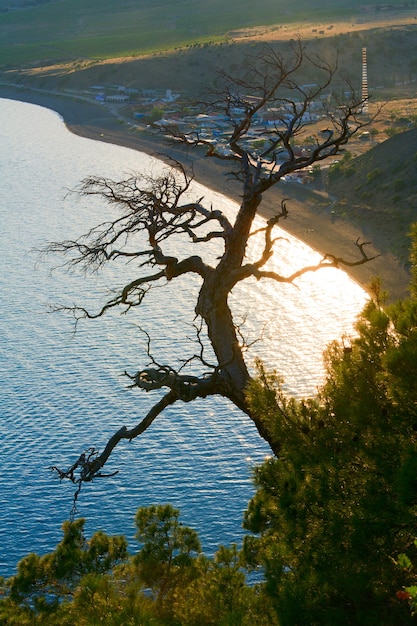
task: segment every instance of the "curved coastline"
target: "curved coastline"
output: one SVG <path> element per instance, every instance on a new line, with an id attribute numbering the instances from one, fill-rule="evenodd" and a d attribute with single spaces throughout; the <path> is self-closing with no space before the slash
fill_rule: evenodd
<path id="1" fill-rule="evenodd" d="M 240 186 L 225 175 L 227 171 L 223 163 L 206 157 L 204 150 L 192 148 L 192 150 L 166 143 L 163 137 L 143 132 L 137 132 L 134 127 L 124 124 L 109 110 L 102 105 L 72 97 L 36 90 L 0 85 L 0 97 L 39 105 L 57 112 L 62 118 L 70 131 L 83 137 L 115 144 L 162 158 L 168 155 L 193 166 L 195 180 L 211 189 L 236 200 L 240 193 Z M 269 217 L 277 210 L 282 199 L 286 198 L 290 216 L 279 224 L 282 228 L 322 254 L 331 253 L 352 261 L 357 258 L 354 242 L 358 240 L 364 241 L 363 233 L 353 224 L 346 220 L 332 220 L 331 205 L 325 206 L 324 198 L 320 197 L 320 209 L 311 208 L 314 204 L 313 193 L 295 182 L 294 184 L 278 185 L 267 193 L 263 200 L 260 212 L 264 217 Z M 353 267 L 342 267 L 348 274 L 366 290 L 372 278 L 377 275 L 381 278 L 383 287 L 389 293 L 389 301 L 395 301 L 407 296 L 410 276 L 392 255 L 381 252 L 370 245 L 369 250 L 370 255 L 381 254 L 377 258 L 366 264 Z"/>

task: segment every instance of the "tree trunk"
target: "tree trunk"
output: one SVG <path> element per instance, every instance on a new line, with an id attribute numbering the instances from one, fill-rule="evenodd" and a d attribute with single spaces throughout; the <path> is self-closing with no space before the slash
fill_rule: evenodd
<path id="1" fill-rule="evenodd" d="M 228 302 L 229 287 L 220 281 L 215 269 L 212 274 L 205 280 L 200 292 L 196 309 L 196 313 L 203 318 L 207 326 L 208 337 L 215 353 L 219 365 L 221 369 L 221 380 L 224 387 L 224 393 L 244 411 L 248 411 L 244 394 L 244 390 L 250 378 L 248 370 L 242 356 L 231 311 Z"/>
<path id="2" fill-rule="evenodd" d="M 243 201 L 233 229 L 233 237 L 226 242 L 226 250 L 218 266 L 206 276 L 200 291 L 196 308 L 196 314 L 202 317 L 206 323 L 208 336 L 221 370 L 218 385 L 219 393 L 228 398 L 240 409 L 253 420 L 261 437 L 267 441 L 271 448 L 275 453 L 275 447 L 270 435 L 259 418 L 254 417 L 247 403 L 245 392 L 251 377 L 244 359 L 237 335 L 232 313 L 228 301 L 229 295 L 236 281 L 233 277 L 233 270 L 239 269 L 243 262 L 251 226 L 262 196 L 257 194 Z"/>

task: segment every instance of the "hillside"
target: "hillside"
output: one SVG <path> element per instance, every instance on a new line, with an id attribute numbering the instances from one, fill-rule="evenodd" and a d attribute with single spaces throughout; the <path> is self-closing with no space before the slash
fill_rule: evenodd
<path id="1" fill-rule="evenodd" d="M 329 193 L 338 200 L 333 208 L 337 219 L 346 219 L 359 227 L 365 235 L 369 235 L 380 250 L 390 253 L 401 261 L 403 265 L 407 265 L 410 243 L 407 235 L 411 224 L 417 221 L 417 127 L 398 134 L 375 147 L 356 159 L 349 159 L 347 155 L 329 172 Z"/>
<path id="2" fill-rule="evenodd" d="M 16 67 L 43 66 L 66 62 L 95 62 L 99 60 L 132 56 L 136 57 L 158 51 L 166 51 L 199 43 L 226 41 L 235 33 L 252 27 L 269 26 L 277 30 L 289 23 L 326 23 L 332 26 L 332 21 L 365 22 L 393 13 L 395 8 L 402 16 L 414 17 L 414 6 L 395 0 L 388 5 L 392 9 L 382 11 L 379 3 L 362 0 L 316 0 L 312 3 L 307 0 L 300 0 L 292 4 L 284 0 L 264 0 L 258 3 L 251 0 L 209 0 L 159 0 L 157 2 L 146 0 L 39 0 L 0 0 L 0 67 Z"/>
<path id="3" fill-rule="evenodd" d="M 13 82 L 52 90 L 83 89 L 91 85 L 120 84 L 130 88 L 147 89 L 171 89 L 194 97 L 203 89 L 215 85 L 219 67 L 234 74 L 253 62 L 265 43 L 242 38 L 215 44 L 196 44 L 170 52 L 161 52 L 140 58 L 112 59 L 94 62 L 84 61 L 65 63 L 33 68 L 10 68 L 2 73 L 0 67 L 0 82 Z M 368 80 L 373 99 L 397 98 L 398 94 L 411 89 L 414 98 L 413 82 L 417 77 L 417 24 L 343 33 L 332 35 L 330 30 L 323 38 L 312 38 L 306 42 L 310 53 L 319 55 L 324 58 L 333 59 L 339 54 L 339 74 L 345 86 L 347 78 L 357 90 L 360 86 L 362 46 L 368 48 Z M 284 54 L 288 53 L 288 41 L 273 41 L 274 46 L 281 49 Z M 298 76 L 301 83 L 310 83 L 316 79 L 311 74 Z"/>
<path id="4" fill-rule="evenodd" d="M 13 0 L 0 0 L 0 39 L 3 43 L 0 49 L 1 64 L 81 58 L 103 58 L 141 54 L 156 50 L 165 50 L 190 43 L 224 36 L 228 30 L 284 21 L 290 16 L 299 21 L 312 12 L 307 10 L 308 2 L 301 0 L 296 9 L 288 10 L 285 0 L 265 0 L 261 3 L 255 3 L 250 0 L 230 0 L 226 3 L 220 0 L 202 1 L 184 0 L 180 2 L 169 0 L 161 0 L 157 2 L 120 0 L 116 3 L 111 0 L 69 0 L 42 2 L 36 0 L 18 3 L 18 10 Z M 351 3 L 340 0 L 332 11 L 338 13 Z M 315 10 L 321 12 L 326 9 L 327 2 L 316 2 Z"/>

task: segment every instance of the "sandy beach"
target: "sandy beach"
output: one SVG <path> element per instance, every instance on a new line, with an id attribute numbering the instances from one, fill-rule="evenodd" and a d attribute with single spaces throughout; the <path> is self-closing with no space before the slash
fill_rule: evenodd
<path id="1" fill-rule="evenodd" d="M 201 149 L 190 150 L 182 147 L 174 147 L 164 141 L 162 137 L 138 131 L 121 122 L 103 105 L 34 90 L 26 90 L 0 85 L 0 98 L 13 99 L 35 104 L 54 110 L 61 115 L 69 130 L 81 136 L 123 146 L 163 158 L 163 154 L 172 156 L 185 163 L 192 164 L 195 179 L 200 183 L 237 201 L 241 190 L 237 183 L 227 178 L 227 166 L 213 158 L 207 158 Z M 261 215 L 267 217 L 279 210 L 281 200 L 287 197 L 288 219 L 279 224 L 286 230 L 322 254 L 331 253 L 351 261 L 359 259 L 355 245 L 355 240 L 365 241 L 362 233 L 348 220 L 332 220 L 331 203 L 325 198 L 298 184 L 293 184 L 279 184 L 265 195 L 261 207 Z M 381 254 L 378 258 L 364 265 L 343 269 L 366 290 L 373 275 L 382 278 L 383 287 L 389 292 L 389 302 L 405 297 L 408 293 L 409 275 L 393 256 L 382 253 L 371 245 L 367 248 L 370 255 Z"/>

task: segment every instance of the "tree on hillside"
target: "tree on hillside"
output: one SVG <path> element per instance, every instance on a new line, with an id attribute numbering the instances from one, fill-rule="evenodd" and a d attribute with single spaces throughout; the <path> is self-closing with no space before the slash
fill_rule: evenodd
<path id="1" fill-rule="evenodd" d="M 81 238 L 49 245 L 48 251 L 69 255 L 68 263 L 95 271 L 112 262 L 136 264 L 138 274 L 95 313 L 78 306 L 71 309 L 76 317 L 98 318 L 117 306 L 124 312 L 141 305 L 149 290 L 185 275 L 196 275 L 200 282 L 195 304 L 196 319 L 202 323 L 195 330 L 200 349 L 191 361 L 198 362 L 199 370 L 194 374 L 184 374 L 184 366 L 159 364 L 148 348 L 149 366 L 130 375 L 132 386 L 146 391 L 161 390 L 165 392 L 137 424 L 131 427 L 122 426 L 109 440 L 101 453 L 94 449 L 82 454 L 69 470 L 58 470 L 61 478 L 68 478 L 79 485 L 103 474 L 102 469 L 118 442 L 123 439 L 131 440 L 145 431 L 165 408 L 179 401 L 188 402 L 216 394 L 229 399 L 253 420 L 260 434 L 269 444 L 274 454 L 280 450 L 280 443 L 253 411 L 245 396 L 245 389 L 251 378 L 245 358 L 245 342 L 233 317 L 228 296 L 237 284 L 249 278 L 291 283 L 303 274 L 324 268 L 358 265 L 368 261 L 364 243 L 356 242 L 358 256 L 356 260 L 346 260 L 329 251 L 317 265 L 301 268 L 287 276 L 268 269 L 267 265 L 277 242 L 273 228 L 289 214 L 286 203 L 282 202 L 279 211 L 260 228 L 253 227 L 264 194 L 286 175 L 303 169 L 339 153 L 353 135 L 370 121 L 360 116 L 361 102 L 353 93 L 349 101 L 340 102 L 329 93 L 338 64 L 310 57 L 301 43 L 295 42 L 287 59 L 271 47 L 264 50 L 241 78 L 222 75 L 224 85 L 206 105 L 208 111 L 222 107 L 225 118 L 229 121 L 228 154 L 222 152 L 196 132 L 186 136 L 170 129 L 176 140 L 191 146 L 207 146 L 207 157 L 224 161 L 231 167 L 228 175 L 241 184 L 240 207 L 234 220 L 230 220 L 221 210 L 204 206 L 202 199 L 189 200 L 193 174 L 177 161 L 171 161 L 168 169 L 156 178 L 138 175 L 117 181 L 92 176 L 83 181 L 79 192 L 85 196 L 97 196 L 118 210 L 117 218 L 98 225 Z M 319 106 L 325 128 L 302 154 L 296 147 L 297 139 L 309 122 L 312 109 Z M 254 148 L 248 139 L 259 117 L 267 108 L 275 110 L 275 123 L 262 133 L 262 148 L 257 141 Z M 195 245 L 196 253 L 179 259 L 166 249 L 168 241 L 179 237 Z M 302 86 L 297 81 L 298 72 L 308 67 L 323 77 L 319 85 Z M 214 240 L 221 241 L 222 251 L 214 266 L 204 259 L 204 245 Z M 258 258 L 250 262 L 247 256 L 249 242 L 256 236 L 262 238 L 263 246 Z M 204 349 L 207 337 L 215 357 L 209 360 Z"/>

